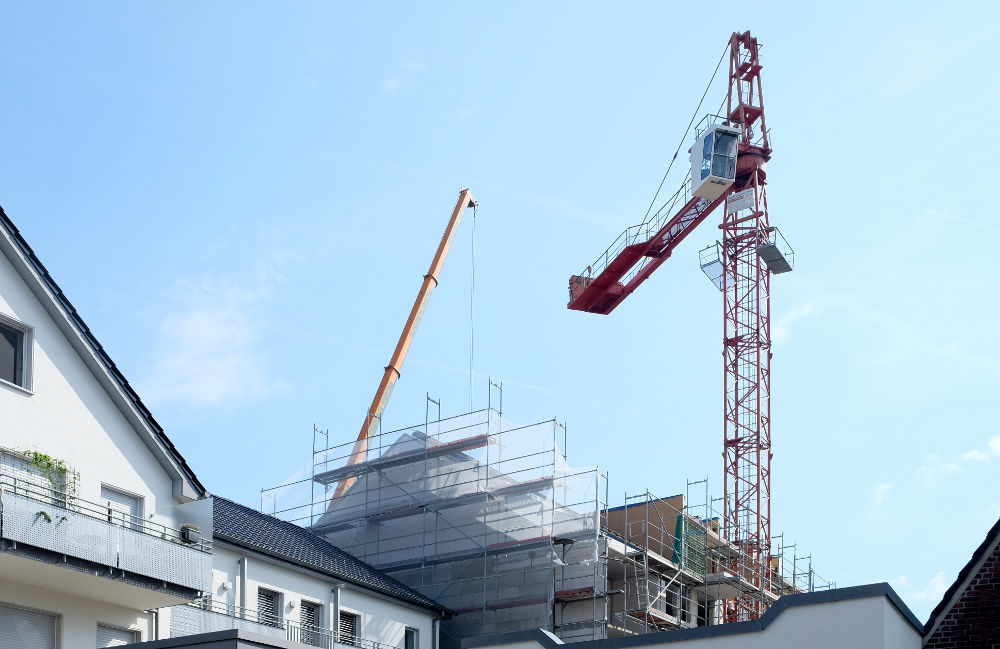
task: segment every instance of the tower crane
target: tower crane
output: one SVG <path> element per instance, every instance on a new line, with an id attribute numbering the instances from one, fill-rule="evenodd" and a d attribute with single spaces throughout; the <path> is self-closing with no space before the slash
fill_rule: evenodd
<path id="1" fill-rule="evenodd" d="M 719 207 L 725 204 L 720 226 L 722 241 L 701 251 L 701 267 L 723 294 L 724 420 L 724 505 L 723 536 L 740 549 L 747 562 L 729 569 L 756 589 L 778 592 L 770 556 L 771 524 L 771 393 L 770 274 L 791 271 L 794 255 L 768 217 L 765 167 L 772 153 L 765 119 L 758 40 L 747 32 L 732 34 L 728 43 L 729 72 L 725 115 L 710 115 L 700 123 L 690 153 L 691 175 L 662 207 L 638 225 L 628 228 L 592 266 L 569 279 L 569 309 L 608 315 L 669 258 L 680 243 Z M 745 594 L 726 601 L 724 616 L 726 621 L 756 619 L 766 607 L 762 600 Z"/>
<path id="2" fill-rule="evenodd" d="M 368 438 L 377 431 L 394 386 L 401 374 L 401 370 L 416 331 L 434 288 L 438 285 L 438 278 L 466 208 L 475 208 L 478 204 L 468 187 L 460 191 L 458 199 L 440 242 L 413 304 L 396 346 L 380 382 L 347 462 L 347 467 L 359 464 L 367 460 Z M 356 480 L 356 476 L 342 478 L 328 504 L 327 509 L 331 509 Z"/>

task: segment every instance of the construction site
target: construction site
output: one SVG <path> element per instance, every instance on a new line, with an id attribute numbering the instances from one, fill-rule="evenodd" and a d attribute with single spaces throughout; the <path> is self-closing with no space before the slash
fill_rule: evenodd
<path id="1" fill-rule="evenodd" d="M 454 614 L 440 625 L 442 647 L 458 647 L 462 638 L 541 628 L 566 641 L 612 638 L 757 619 L 782 596 L 834 587 L 816 575 L 810 557 L 771 528 L 770 304 L 772 276 L 793 270 L 794 252 L 768 218 L 765 165 L 772 153 L 764 114 L 758 41 L 748 33 L 732 34 L 715 73 L 728 61 L 728 84 L 720 109 L 701 118 L 703 96 L 677 150 L 690 145 L 690 169 L 678 189 L 655 209 L 660 189 L 641 223 L 626 230 L 591 264 L 569 280 L 569 310 L 608 315 L 631 295 L 698 225 L 721 206 L 721 240 L 700 251 L 700 267 L 723 296 L 723 480 L 716 498 L 709 480 L 674 476 L 665 496 L 651 493 L 624 494 L 609 487 L 609 477 L 598 468 L 569 464 L 566 427 L 555 419 L 522 426 L 504 418 L 502 384 L 490 381 L 487 408 L 445 418 L 429 396 L 423 422 L 383 432 L 383 413 L 464 211 L 478 206 L 469 189 L 463 189 L 357 438 L 351 439 L 314 429 L 310 478 L 262 491 L 261 510 L 305 527 L 450 609 Z"/>
<path id="2" fill-rule="evenodd" d="M 441 624 L 442 647 L 458 646 L 460 638 L 539 628 L 550 630 L 566 642 L 627 636 L 657 631 L 720 624 L 731 620 L 732 602 L 750 599 L 764 611 L 783 594 L 836 587 L 816 575 L 810 559 L 776 536 L 766 567 L 725 537 L 707 479 L 685 483 L 685 493 L 663 498 L 647 492 L 626 496 L 609 506 L 609 478 L 596 467 L 572 467 L 565 454 L 567 427 L 554 420 L 518 426 L 505 419 L 500 409 L 502 387 L 491 383 L 491 408 L 447 418 L 429 417 L 415 426 L 370 435 L 366 460 L 352 464 L 356 443 L 329 444 L 328 432 L 314 431 L 312 478 L 262 491 L 262 510 L 308 528 L 343 549 L 452 609 L 457 615 Z M 301 485 L 308 484 L 313 497 L 301 504 L 277 509 Z M 351 483 L 337 500 L 329 500 L 337 485 Z"/>

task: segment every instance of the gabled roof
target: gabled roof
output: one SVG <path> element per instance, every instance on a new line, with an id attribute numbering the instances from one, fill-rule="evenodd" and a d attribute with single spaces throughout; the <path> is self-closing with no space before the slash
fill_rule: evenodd
<path id="1" fill-rule="evenodd" d="M 986 535 L 984 540 L 973 553 L 971 558 L 959 573 L 956 579 L 944 594 L 941 600 L 933 610 L 924 626 L 924 636 L 929 635 L 937 624 L 947 613 L 955 602 L 960 598 L 982 565 L 1000 544 L 1000 520 L 999 518 Z"/>
<path id="2" fill-rule="evenodd" d="M 214 496 L 214 538 L 274 556 L 321 573 L 424 608 L 439 612 L 451 612 L 445 607 L 335 546 L 304 528 L 262 513 L 219 496 Z"/>
<path id="3" fill-rule="evenodd" d="M 189 465 L 167 436 L 164 431 L 94 335 L 2 208 L 0 206 L 0 250 L 6 253 L 11 262 L 26 281 L 33 276 L 37 281 L 39 286 L 31 286 L 33 292 L 67 336 L 75 335 L 79 343 L 91 353 L 109 378 L 112 388 L 131 410 L 136 417 L 139 425 L 145 427 L 151 436 L 154 447 L 162 452 L 184 480 L 193 488 L 196 496 L 204 496 L 208 493 Z M 59 322 L 58 314 L 62 315 L 68 328 Z M 8 250 L 7 241 L 12 246 L 13 250 Z M 108 385 L 101 381 L 107 391 Z M 46 304 L 46 296 L 50 303 Z"/>

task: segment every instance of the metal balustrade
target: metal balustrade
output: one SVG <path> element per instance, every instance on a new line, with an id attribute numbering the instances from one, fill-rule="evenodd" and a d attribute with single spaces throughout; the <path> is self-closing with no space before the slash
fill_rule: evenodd
<path id="1" fill-rule="evenodd" d="M 0 520 L 3 538 L 34 547 L 85 560 L 200 591 L 208 589 L 211 573 L 211 543 L 204 539 L 187 542 L 183 531 L 114 509 L 109 502 L 102 503 L 86 500 L 44 483 L 44 477 L 36 481 L 6 472 L 0 466 Z"/>
<path id="2" fill-rule="evenodd" d="M 305 625 L 295 621 L 222 602 L 206 597 L 190 604 L 171 607 L 170 612 L 170 630 L 172 638 L 236 628 L 324 649 L 337 649 L 351 647 L 362 649 L 402 649 L 397 646 L 357 637 L 338 636 L 331 629 L 321 626 Z"/>

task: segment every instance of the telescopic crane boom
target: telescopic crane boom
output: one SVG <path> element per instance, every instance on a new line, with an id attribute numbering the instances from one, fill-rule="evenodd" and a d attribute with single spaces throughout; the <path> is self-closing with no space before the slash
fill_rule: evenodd
<path id="1" fill-rule="evenodd" d="M 364 462 L 367 458 L 368 438 L 377 431 L 381 418 L 390 398 L 394 385 L 400 376 L 402 367 L 431 294 L 439 282 L 438 278 L 466 209 L 470 207 L 475 208 L 477 204 L 469 188 L 463 188 L 460 192 L 457 202 L 410 312 L 388 365 L 384 369 L 384 374 L 369 408 L 347 464 L 349 466 Z M 328 505 L 328 511 L 356 480 L 352 475 L 340 481 Z"/>

